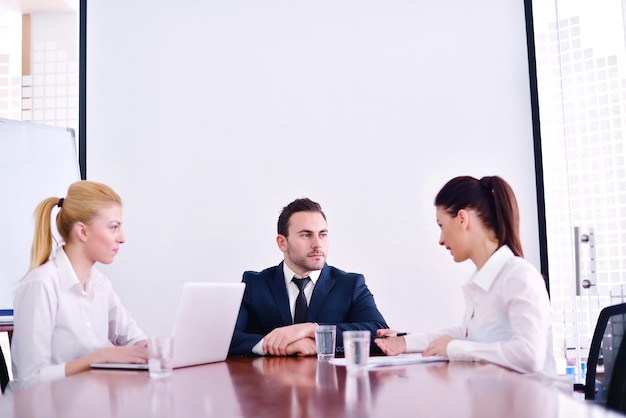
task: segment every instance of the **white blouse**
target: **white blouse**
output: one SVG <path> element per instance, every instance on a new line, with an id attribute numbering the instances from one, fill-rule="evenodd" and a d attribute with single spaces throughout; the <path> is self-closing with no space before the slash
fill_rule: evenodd
<path id="1" fill-rule="evenodd" d="M 407 352 L 423 351 L 430 342 L 442 335 L 451 335 L 454 339 L 446 346 L 449 360 L 470 361 L 486 361 L 524 373 L 540 372 L 548 376 L 556 376 L 556 370 L 552 344 L 550 303 L 543 278 L 532 265 L 522 258 L 515 256 L 507 246 L 503 246 L 494 253 L 480 270 L 475 272 L 463 287 L 466 304 L 466 308 L 462 324 L 458 327 L 442 330 L 433 334 L 420 333 L 406 335 Z"/>
<path id="2" fill-rule="evenodd" d="M 67 256 L 62 248 L 58 248 L 54 258 L 28 273 L 17 287 L 14 302 L 14 331 L 11 346 L 12 365 L 14 380 L 11 384 L 13 388 L 20 388 L 38 382 L 52 380 L 65 377 L 65 363 L 100 349 L 111 346 L 132 345 L 141 340 L 145 339 L 145 335 L 121 303 L 108 278 L 93 267 L 86 281 L 86 291 L 83 290 Z"/>

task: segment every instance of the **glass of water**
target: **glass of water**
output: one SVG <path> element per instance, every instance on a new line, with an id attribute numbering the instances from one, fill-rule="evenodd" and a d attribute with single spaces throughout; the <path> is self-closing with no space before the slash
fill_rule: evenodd
<path id="1" fill-rule="evenodd" d="M 334 358 L 335 354 L 336 334 L 336 325 L 318 325 L 315 331 L 315 338 L 317 354 L 318 359 L 322 360 Z"/>
<path id="2" fill-rule="evenodd" d="M 343 338 L 344 350 L 346 362 L 347 371 L 356 371 L 361 370 L 367 367 L 367 365 L 370 349 L 370 331 L 365 331 L 359 330 L 357 331 L 344 331 L 342 334 Z"/>
<path id="3" fill-rule="evenodd" d="M 161 337 L 148 337 L 147 341 L 148 357 L 149 374 L 151 378 L 160 378 L 170 376 L 172 373 L 172 364 L 174 344 L 173 337 L 171 336 L 163 336 Z"/>

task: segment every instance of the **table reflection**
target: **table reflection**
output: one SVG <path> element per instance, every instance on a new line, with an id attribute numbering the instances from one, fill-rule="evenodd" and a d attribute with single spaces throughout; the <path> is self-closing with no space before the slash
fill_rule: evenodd
<path id="1" fill-rule="evenodd" d="M 460 395 L 455 398 L 453 410 L 458 410 L 460 406 L 468 412 L 464 416 L 475 417 L 554 417 L 558 416 L 558 403 L 559 391 L 538 381 L 532 377 L 518 374 L 488 363 L 453 363 L 447 364 L 433 364 L 426 368 L 427 373 L 436 384 L 449 389 Z M 439 412 L 447 412 L 450 408 L 444 404 L 439 407 Z M 437 410 L 434 404 L 433 409 Z"/>
<path id="2" fill-rule="evenodd" d="M 336 366 L 327 361 L 318 361 L 316 367 L 316 389 L 323 391 L 336 391 L 338 388 L 338 384 Z"/>
<path id="3" fill-rule="evenodd" d="M 367 416 L 369 410 L 376 401 L 376 393 L 384 381 L 404 374 L 404 369 L 377 370 L 347 373 L 345 368 L 314 357 L 299 358 L 291 357 L 260 357 L 253 360 L 253 373 L 241 374 L 239 370 L 246 367 L 246 359 L 230 359 L 228 364 L 234 383 L 235 390 L 242 406 L 242 416 L 268 417 L 283 416 L 297 416 L 301 417 L 324 416 L 340 413 L 344 416 L 355 417 Z M 255 396 L 250 396 L 249 389 L 251 383 L 254 387 Z"/>
<path id="4" fill-rule="evenodd" d="M 226 363 L 222 362 L 203 366 L 178 369 L 169 377 L 157 380 L 149 378 L 148 373 L 143 371 L 94 370 L 64 379 L 40 384 L 8 394 L 0 400 L 0 417 L 87 417 L 91 418 L 110 417 L 148 416 L 158 418 L 189 416 L 189 410 L 200 416 L 241 416 Z"/>
<path id="5" fill-rule="evenodd" d="M 150 379 L 147 372 L 94 370 L 53 382 L 44 383 L 0 397 L 0 417 L 157 417 L 390 417 L 415 416 L 488 418 L 492 417 L 575 418 L 610 417 L 619 415 L 574 399 L 571 394 L 558 391 L 550 384 L 490 364 L 454 362 L 416 364 L 397 367 L 379 367 L 355 373 L 347 373 L 345 367 L 311 358 L 260 357 L 256 358 L 232 358 L 224 362 L 175 370 L 171 377 L 158 380 Z"/>

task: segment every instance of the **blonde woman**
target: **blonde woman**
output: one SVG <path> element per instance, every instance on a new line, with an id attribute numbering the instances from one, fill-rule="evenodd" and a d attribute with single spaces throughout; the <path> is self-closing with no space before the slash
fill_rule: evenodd
<path id="1" fill-rule="evenodd" d="M 89 369 L 92 362 L 126 362 L 145 363 L 147 357 L 144 333 L 122 305 L 109 280 L 93 266 L 97 263 L 110 264 L 124 241 L 122 226 L 122 203 L 120 198 L 109 186 L 91 181 L 79 181 L 70 186 L 65 198 L 51 197 L 42 201 L 35 210 L 35 230 L 32 248 L 30 270 L 17 286 L 14 303 L 14 331 L 11 349 L 14 380 L 11 388 L 19 388 L 43 381 L 53 380 L 76 374 Z M 55 225 L 64 243 L 53 253 L 53 239 L 50 220 L 53 210 L 58 207 Z"/>

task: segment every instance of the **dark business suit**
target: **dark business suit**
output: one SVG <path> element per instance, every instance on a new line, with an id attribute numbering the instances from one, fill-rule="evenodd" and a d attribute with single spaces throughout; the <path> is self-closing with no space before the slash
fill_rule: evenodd
<path id="1" fill-rule="evenodd" d="M 388 327 L 383 317 L 378 310 L 372 295 L 366 285 L 363 274 L 347 273 L 334 267 L 325 265 L 314 288 L 309 305 L 306 321 L 322 324 L 335 324 L 337 328 L 337 352 L 343 352 L 342 332 L 346 330 L 369 330 L 374 338 L 377 329 Z M 252 349 L 263 337 L 276 328 L 293 324 L 283 270 L 283 262 L 277 266 L 266 269 L 261 272 L 244 272 L 243 281 L 246 286 L 229 351 L 229 355 L 253 355 Z M 380 352 L 372 341 L 371 350 L 376 353 Z"/>

